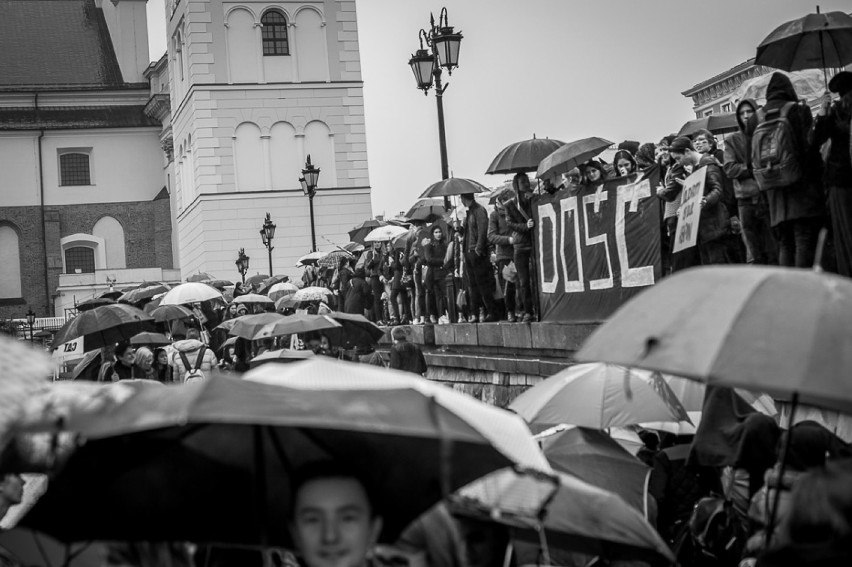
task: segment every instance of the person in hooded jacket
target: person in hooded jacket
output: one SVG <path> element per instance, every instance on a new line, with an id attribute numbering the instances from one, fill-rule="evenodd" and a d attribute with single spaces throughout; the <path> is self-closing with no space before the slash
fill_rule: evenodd
<path id="1" fill-rule="evenodd" d="M 218 365 L 218 361 L 213 351 L 200 341 L 200 333 L 198 329 L 192 328 L 187 330 L 186 339 L 173 343 L 173 351 L 170 358 L 169 363 L 174 370 L 174 381 L 182 384 L 186 381 L 186 377 L 188 370 L 181 357 L 181 352 L 185 355 L 190 365 L 194 367 L 198 358 L 199 353 L 203 348 L 203 353 L 198 370 L 207 375 L 215 369 Z"/>
<path id="2" fill-rule="evenodd" d="M 777 265 L 777 245 L 771 231 L 768 204 L 766 197 L 760 190 L 753 175 L 751 157 L 751 147 L 752 135 L 757 124 L 756 113 L 759 107 L 753 99 L 744 99 L 737 104 L 736 115 L 739 131 L 731 135 L 726 141 L 724 153 L 723 168 L 726 175 L 733 183 L 733 189 L 737 201 L 739 216 L 748 249 L 754 264 Z"/>
<path id="3" fill-rule="evenodd" d="M 819 187 L 820 159 L 818 148 L 811 145 L 810 137 L 813 118 L 810 109 L 802 104 L 798 104 L 789 111 L 788 119 L 795 136 L 796 152 L 800 157 L 803 173 L 802 179 L 785 187 L 766 190 L 772 227 L 779 244 L 779 264 L 783 266 L 809 267 L 813 265 L 819 232 L 823 226 L 825 213 L 822 193 Z M 767 112 L 781 109 L 787 102 L 799 102 L 791 80 L 785 75 L 776 71 L 771 77 L 767 89 L 767 101 L 763 110 Z"/>
<path id="4" fill-rule="evenodd" d="M 850 121 L 852 121 L 852 72 L 842 71 L 833 77 L 829 83 L 829 89 L 840 96 L 840 100 L 832 104 L 829 100 L 824 102 L 816 118 L 813 145 L 819 147 L 830 140 L 831 144 L 823 179 L 826 192 L 834 240 L 838 273 L 852 278 L 852 156 L 850 152 Z"/>

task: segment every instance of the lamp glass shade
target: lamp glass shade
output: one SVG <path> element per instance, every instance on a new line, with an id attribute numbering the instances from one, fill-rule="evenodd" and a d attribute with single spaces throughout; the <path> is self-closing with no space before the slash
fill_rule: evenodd
<path id="1" fill-rule="evenodd" d="M 318 180 L 320 172 L 320 168 L 318 168 L 312 165 L 308 165 L 302 172 L 307 187 L 310 192 L 314 191 L 318 185 Z"/>
<path id="2" fill-rule="evenodd" d="M 34 312 L 30 309 L 27 313 L 26 316 L 27 323 L 30 327 L 31 326 L 35 323 L 36 316 Z"/>
<path id="3" fill-rule="evenodd" d="M 263 242 L 264 246 L 268 246 L 268 239 L 266 229 L 265 227 L 259 231 Z"/>
<path id="4" fill-rule="evenodd" d="M 458 61 L 460 45 L 463 36 L 460 32 L 455 34 L 452 27 L 443 27 L 433 38 L 433 42 L 435 46 L 438 57 L 438 64 L 446 69 L 451 70 L 458 66 Z"/>
<path id="5" fill-rule="evenodd" d="M 420 49 L 410 58 L 409 63 L 413 72 L 419 89 L 427 90 L 432 87 L 433 77 L 433 72 L 436 64 L 434 56 L 426 50 Z"/>

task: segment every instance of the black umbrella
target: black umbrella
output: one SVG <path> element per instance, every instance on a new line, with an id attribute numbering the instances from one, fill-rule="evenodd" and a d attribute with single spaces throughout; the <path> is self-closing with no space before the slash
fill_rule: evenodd
<path id="1" fill-rule="evenodd" d="M 141 332 L 131 337 L 130 342 L 134 346 L 164 346 L 172 343 L 164 334 L 151 332 Z"/>
<path id="2" fill-rule="evenodd" d="M 333 312 L 326 315 L 342 325 L 342 327 L 323 331 L 334 345 L 349 349 L 361 346 L 374 346 L 384 335 L 384 331 L 362 315 Z"/>
<path id="3" fill-rule="evenodd" d="M 153 297 L 167 292 L 170 288 L 161 284 L 149 285 L 151 286 L 141 287 L 124 293 L 119 299 L 118 301 L 134 305 L 140 302 L 153 298 Z"/>
<path id="4" fill-rule="evenodd" d="M 735 132 L 739 129 L 735 113 L 725 113 L 723 114 L 714 114 L 709 116 L 691 120 L 684 124 L 679 131 L 677 135 L 690 137 L 702 129 L 708 130 L 714 134 L 721 134 Z"/>
<path id="5" fill-rule="evenodd" d="M 205 282 L 207 284 L 220 290 L 224 290 L 224 288 L 235 285 L 234 283 L 228 280 L 213 280 Z"/>
<path id="6" fill-rule="evenodd" d="M 487 170 L 485 174 L 506 174 L 536 171 L 541 160 L 551 154 L 565 143 L 561 141 L 549 139 L 539 139 L 534 136 L 532 139 L 517 142 L 506 147 L 496 156 Z"/>
<path id="7" fill-rule="evenodd" d="M 451 177 L 451 178 L 440 181 L 431 185 L 421 194 L 420 198 L 433 197 L 442 197 L 467 194 L 475 194 L 489 191 L 489 189 L 474 180 L 463 178 L 457 178 Z"/>
<path id="8" fill-rule="evenodd" d="M 789 71 L 808 69 L 842 68 L 852 62 L 852 16 L 839 11 L 822 14 L 817 7 L 817 13 L 784 23 L 767 36 L 758 46 L 754 64 Z"/>
<path id="9" fill-rule="evenodd" d="M 245 282 L 246 286 L 250 286 L 257 287 L 264 285 L 263 284 L 270 276 L 263 274 L 256 274 L 246 278 Z"/>
<path id="10" fill-rule="evenodd" d="M 95 297 L 76 304 L 76 308 L 78 312 L 82 312 L 94 309 L 101 306 L 117 303 L 115 299 L 104 297 Z"/>
<path id="11" fill-rule="evenodd" d="M 365 244 L 364 237 L 374 229 L 386 225 L 385 222 L 374 219 L 368 219 L 352 229 L 348 233 L 351 241 L 361 244 Z"/>
<path id="12" fill-rule="evenodd" d="M 199 272 L 190 276 L 186 278 L 186 282 L 204 282 L 216 280 L 211 274 L 204 272 Z"/>
<path id="13" fill-rule="evenodd" d="M 83 358 L 74 368 L 71 378 L 73 380 L 80 380 L 97 381 L 102 359 L 102 354 L 100 348 L 86 353 Z"/>
<path id="14" fill-rule="evenodd" d="M 104 298 L 116 300 L 125 292 L 117 290 L 106 290 L 101 292 L 94 297 L 99 298 Z"/>
<path id="15" fill-rule="evenodd" d="M 83 312 L 65 323 L 55 336 L 53 344 L 54 349 L 60 345 L 80 337 L 85 337 L 83 350 L 88 351 L 129 339 L 140 332 L 154 330 L 154 319 L 143 311 L 127 304 L 118 303 L 103 306 Z"/>
<path id="16" fill-rule="evenodd" d="M 576 167 L 597 156 L 612 145 L 610 141 L 597 137 L 590 137 L 567 143 L 556 150 L 541 161 L 537 169 L 537 178 L 543 178 L 558 174 L 565 173 Z"/>
<path id="17" fill-rule="evenodd" d="M 157 307 L 150 311 L 151 316 L 153 316 L 154 320 L 159 323 L 191 318 L 194 314 L 190 309 L 182 305 L 167 305 Z"/>
<path id="18" fill-rule="evenodd" d="M 430 221 L 436 218 L 441 218 L 446 213 L 442 199 L 426 198 L 428 199 L 419 199 L 409 210 L 405 216 L 411 220 L 417 220 Z"/>

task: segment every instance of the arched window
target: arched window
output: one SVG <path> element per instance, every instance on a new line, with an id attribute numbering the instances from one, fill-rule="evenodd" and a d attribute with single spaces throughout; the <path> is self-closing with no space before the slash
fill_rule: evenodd
<path id="1" fill-rule="evenodd" d="M 282 13 L 276 10 L 269 10 L 261 16 L 262 32 L 262 39 L 263 55 L 267 56 L 290 55 L 289 50 L 286 19 Z"/>
<path id="2" fill-rule="evenodd" d="M 0 264 L 3 268 L 0 272 L 0 298 L 6 299 L 11 298 L 18 298 L 22 297 L 21 273 L 19 239 L 17 231 L 12 227 L 4 225 L 0 225 Z"/>
<path id="3" fill-rule="evenodd" d="M 126 269 L 125 238 L 124 231 L 122 225 L 114 218 L 109 216 L 105 216 L 97 221 L 92 230 L 92 235 L 103 239 L 105 244 L 106 267 L 116 269 Z"/>
<path id="4" fill-rule="evenodd" d="M 82 246 L 76 246 L 65 249 L 65 255 L 66 273 L 72 274 L 79 273 L 95 273 L 95 254 L 93 248 Z"/>
<path id="5" fill-rule="evenodd" d="M 241 124 L 236 128 L 234 136 L 234 154 L 237 191 L 260 191 L 266 189 L 264 186 L 265 174 L 263 153 L 264 151 L 261 139 L 261 129 L 254 123 L 247 122 Z"/>
<path id="6" fill-rule="evenodd" d="M 246 9 L 240 8 L 235 8 L 228 13 L 227 26 L 227 43 L 229 67 L 229 83 L 255 83 L 259 81 L 258 62 L 260 58 L 258 51 L 255 26 L 256 22 L 254 15 Z"/>

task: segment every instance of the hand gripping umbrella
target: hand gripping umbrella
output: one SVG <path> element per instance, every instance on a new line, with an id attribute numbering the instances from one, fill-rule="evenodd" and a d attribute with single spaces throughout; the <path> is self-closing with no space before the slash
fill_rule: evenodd
<path id="1" fill-rule="evenodd" d="M 89 351 L 126 340 L 143 331 L 155 331 L 154 319 L 143 311 L 135 307 L 125 304 L 117 303 L 99 307 L 79 314 L 64 324 L 57 333 L 54 339 L 53 348 L 80 337 L 84 337 L 83 351 Z"/>
<path id="2" fill-rule="evenodd" d="M 559 148 L 564 145 L 563 141 L 548 139 L 539 139 L 534 136 L 532 139 L 514 143 L 500 151 L 487 169 L 486 174 L 506 174 L 536 171 L 540 162 Z"/>

